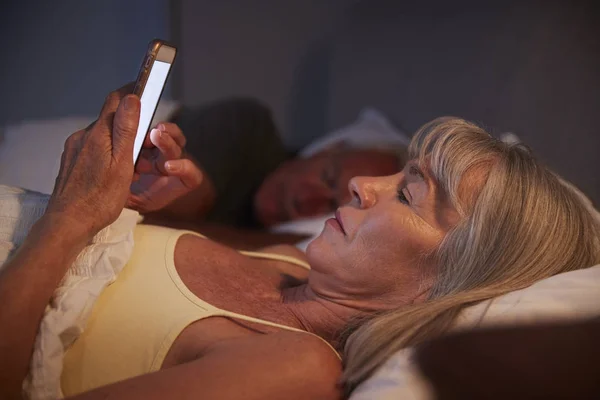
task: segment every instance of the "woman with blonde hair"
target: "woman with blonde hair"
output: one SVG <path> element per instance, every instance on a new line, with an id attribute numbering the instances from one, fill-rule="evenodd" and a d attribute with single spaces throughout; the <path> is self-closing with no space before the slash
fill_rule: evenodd
<path id="1" fill-rule="evenodd" d="M 410 157 L 428 166 L 434 178 L 448 195 L 462 219 L 448 232 L 435 251 L 427 256 L 435 259 L 435 278 L 428 287 L 425 301 L 377 314 L 349 327 L 352 332 L 346 344 L 343 380 L 349 391 L 365 379 L 388 357 L 401 348 L 417 345 L 447 332 L 461 310 L 478 302 L 527 287 L 540 280 L 561 273 L 591 266 L 600 263 L 600 230 L 597 212 L 583 202 L 580 194 L 537 161 L 528 148 L 521 144 L 506 144 L 491 137 L 482 129 L 466 121 L 454 118 L 439 118 L 422 127 L 416 134 L 410 146 Z M 461 194 L 462 185 L 469 184 L 462 178 L 470 171 L 486 171 L 485 184 L 478 180 L 479 192 L 476 197 Z"/>
<path id="2" fill-rule="evenodd" d="M 284 398 L 288 399 L 339 398 L 341 365 L 335 349 L 344 348 L 344 332 L 355 326 L 345 346 L 343 382 L 348 390 L 368 377 L 393 351 L 443 334 L 463 307 L 523 287 L 552 275 L 600 263 L 599 226 L 580 200 L 522 147 L 503 144 L 475 125 L 453 117 L 427 123 L 414 137 L 410 150 L 412 158 L 401 173 L 386 177 L 352 179 L 348 187 L 354 199 L 326 223 L 320 236 L 309 245 L 306 256 L 283 245 L 256 253 L 239 252 L 187 232 L 147 226 L 136 226 L 133 255 L 115 282 L 101 293 L 85 330 L 66 353 L 61 383 L 65 395 L 80 399 L 111 398 Z M 139 114 L 139 99 L 114 92 L 107 100 L 96 124 L 75 134 L 67 141 L 57 182 L 46 211 L 0 275 L 0 354 L 0 386 L 4 397 L 18 397 L 43 311 L 69 265 L 94 234 L 117 218 L 127 200 L 134 170 L 131 155 Z M 191 161 L 181 158 L 184 137 L 176 126 L 166 124 L 151 137 L 161 177 L 179 188 L 172 196 L 176 197 L 198 185 L 202 178 Z M 141 162 L 136 172 L 150 174 Z"/>

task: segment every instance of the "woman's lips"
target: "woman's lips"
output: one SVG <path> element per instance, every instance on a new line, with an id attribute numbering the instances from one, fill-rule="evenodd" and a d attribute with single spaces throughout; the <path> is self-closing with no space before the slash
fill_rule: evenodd
<path id="1" fill-rule="evenodd" d="M 336 218 L 330 218 L 326 220 L 326 225 L 329 225 L 334 229 L 338 231 L 343 234 L 344 234 L 344 232 L 341 226 L 337 220 Z"/>
<path id="2" fill-rule="evenodd" d="M 335 218 L 338 223 L 339 224 L 341 229 L 344 234 L 346 234 L 342 219 L 339 210 L 336 210 L 335 214 Z"/>

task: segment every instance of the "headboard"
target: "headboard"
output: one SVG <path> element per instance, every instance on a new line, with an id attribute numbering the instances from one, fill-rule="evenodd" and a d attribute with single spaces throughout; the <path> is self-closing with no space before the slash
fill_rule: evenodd
<path id="1" fill-rule="evenodd" d="M 410 132 L 437 116 L 454 115 L 478 122 L 495 133 L 510 131 L 518 135 L 552 168 L 579 187 L 592 198 L 597 207 L 600 203 L 600 134 L 596 116 L 600 109 L 600 30 L 596 25 L 598 13 L 592 1 L 567 2 L 517 1 L 487 2 L 461 1 L 427 1 L 414 2 L 387 0 L 313 2 L 301 0 L 283 2 L 263 1 L 250 4 L 239 0 L 226 2 L 228 6 L 181 0 L 181 34 L 180 84 L 175 92 L 179 99 L 194 104 L 233 94 L 255 96 L 270 104 L 289 147 L 300 147 L 327 131 L 352 121 L 365 105 L 378 107 L 400 127 Z"/>

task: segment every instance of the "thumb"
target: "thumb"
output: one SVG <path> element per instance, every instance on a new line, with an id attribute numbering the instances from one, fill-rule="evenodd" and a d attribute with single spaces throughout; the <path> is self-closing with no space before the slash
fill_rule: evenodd
<path id="1" fill-rule="evenodd" d="M 133 147 L 139 123 L 140 111 L 140 100 L 136 95 L 130 94 L 122 99 L 115 114 L 113 122 L 112 143 L 113 141 L 113 157 L 119 157 L 126 155 L 133 158 Z"/>

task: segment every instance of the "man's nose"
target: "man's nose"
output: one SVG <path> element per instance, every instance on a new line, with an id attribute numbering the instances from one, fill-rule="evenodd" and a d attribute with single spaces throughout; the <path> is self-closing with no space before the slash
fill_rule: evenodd
<path id="1" fill-rule="evenodd" d="M 327 213 L 331 211 L 335 200 L 334 195 L 331 190 L 325 187 L 315 186 L 310 186 L 304 188 L 300 193 L 296 200 L 296 204 L 295 204 L 297 212 L 302 216 L 313 216 Z"/>

